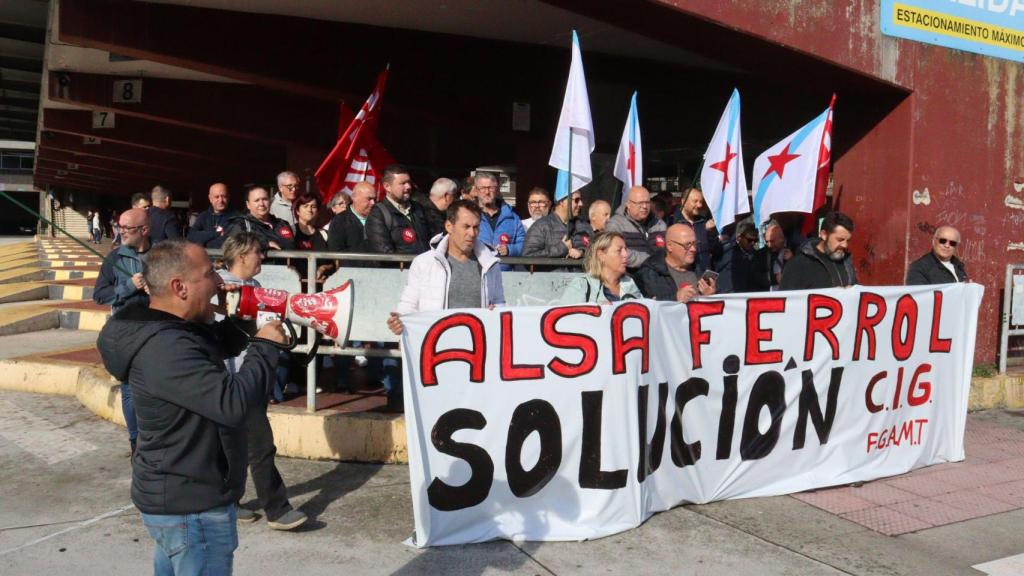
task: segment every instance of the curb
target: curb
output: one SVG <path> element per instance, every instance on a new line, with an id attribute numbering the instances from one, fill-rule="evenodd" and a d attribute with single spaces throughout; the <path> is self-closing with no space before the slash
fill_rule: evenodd
<path id="1" fill-rule="evenodd" d="M 105 324 L 110 314 L 109 309 L 108 311 L 86 310 L 79 310 L 73 309 L 59 309 L 59 327 L 65 329 L 91 331 L 99 332 Z"/>
<path id="2" fill-rule="evenodd" d="M 405 417 L 376 413 L 344 413 L 325 409 L 312 414 L 298 408 L 273 406 L 267 411 L 279 455 L 295 458 L 399 464 L 407 464 Z M 86 364 L 49 362 L 29 358 L 0 360 L 0 389 L 76 397 L 81 405 L 97 416 L 125 427 L 120 395 L 120 385 L 102 368 Z"/>
<path id="3" fill-rule="evenodd" d="M 60 315 L 57 310 L 42 308 L 32 308 L 20 318 L 0 324 L 0 336 L 16 335 L 25 333 L 59 328 L 61 324 Z"/>
<path id="4" fill-rule="evenodd" d="M 993 409 L 1019 409 L 1024 408 L 1024 375 L 998 375 L 991 377 L 974 377 L 972 380 L 968 405 L 970 411 Z"/>

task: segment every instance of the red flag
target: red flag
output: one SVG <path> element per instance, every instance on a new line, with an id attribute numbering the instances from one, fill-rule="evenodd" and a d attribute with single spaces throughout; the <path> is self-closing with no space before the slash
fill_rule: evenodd
<path id="1" fill-rule="evenodd" d="M 817 220 L 816 213 L 825 203 L 830 170 L 833 110 L 836 97 L 833 93 L 830 103 L 819 151 L 818 166 L 812 212 L 805 218 L 802 230 L 804 234 L 812 234 L 817 232 Z"/>
<path id="2" fill-rule="evenodd" d="M 339 130 L 339 138 L 335 146 L 322 163 L 314 175 L 324 203 L 329 202 L 333 195 L 339 191 L 350 193 L 356 183 L 365 181 L 375 185 L 380 196 L 380 174 L 387 165 L 394 163 L 394 159 L 377 139 L 376 130 L 381 101 L 389 70 L 386 68 L 379 76 L 374 90 L 355 116 L 343 102 L 340 107 Z"/>

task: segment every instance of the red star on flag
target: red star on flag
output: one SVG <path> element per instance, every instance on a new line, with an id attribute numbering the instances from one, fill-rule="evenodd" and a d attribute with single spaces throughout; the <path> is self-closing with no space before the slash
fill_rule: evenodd
<path id="1" fill-rule="evenodd" d="M 731 151 L 731 144 L 727 142 L 726 157 L 722 160 L 711 165 L 710 168 L 723 172 L 724 178 L 722 189 L 724 192 L 724 190 L 729 181 L 729 164 L 737 155 L 737 153 Z"/>
<path id="2" fill-rule="evenodd" d="M 801 155 L 789 153 L 789 144 L 787 144 L 783 150 L 777 155 L 768 157 L 770 164 L 770 168 L 765 174 L 765 178 L 772 173 L 775 172 L 781 180 L 783 177 L 783 172 L 786 164 L 799 157 Z"/>

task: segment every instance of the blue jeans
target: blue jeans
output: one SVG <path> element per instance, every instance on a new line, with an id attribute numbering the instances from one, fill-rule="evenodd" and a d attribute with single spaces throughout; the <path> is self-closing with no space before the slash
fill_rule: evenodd
<path id="1" fill-rule="evenodd" d="M 122 382 L 120 386 L 122 408 L 128 431 L 130 441 L 136 441 L 138 434 L 138 428 L 135 409 L 130 384 L 127 382 Z"/>
<path id="2" fill-rule="evenodd" d="M 144 525 L 156 544 L 154 551 L 154 576 L 230 576 L 232 572 L 233 554 L 238 545 L 237 523 L 237 511 L 234 503 L 202 512 L 182 515 L 168 515 L 142 514 Z"/>

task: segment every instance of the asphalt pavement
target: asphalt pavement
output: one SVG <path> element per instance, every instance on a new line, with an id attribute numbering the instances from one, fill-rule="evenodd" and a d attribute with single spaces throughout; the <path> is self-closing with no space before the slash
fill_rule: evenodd
<path id="1" fill-rule="evenodd" d="M 1024 510 L 1018 509 L 890 537 L 789 496 L 729 501 L 699 506 L 684 506 L 656 515 L 639 528 L 591 542 L 527 543 L 496 542 L 419 550 L 402 544 L 414 530 L 407 467 L 280 459 L 278 463 L 294 504 L 315 518 L 300 531 L 289 533 L 270 531 L 263 520 L 240 526 L 240 546 L 235 555 L 236 574 L 256 575 L 381 574 L 602 574 L 801 575 L 850 574 L 867 575 L 1024 574 Z M 130 470 L 125 429 L 95 417 L 73 398 L 0 391 L 0 575 L 76 574 L 133 575 L 150 573 L 152 544 L 129 498 Z M 970 415 L 972 421 L 1017 431 L 1024 430 L 1024 414 L 1012 411 L 992 411 Z"/>

